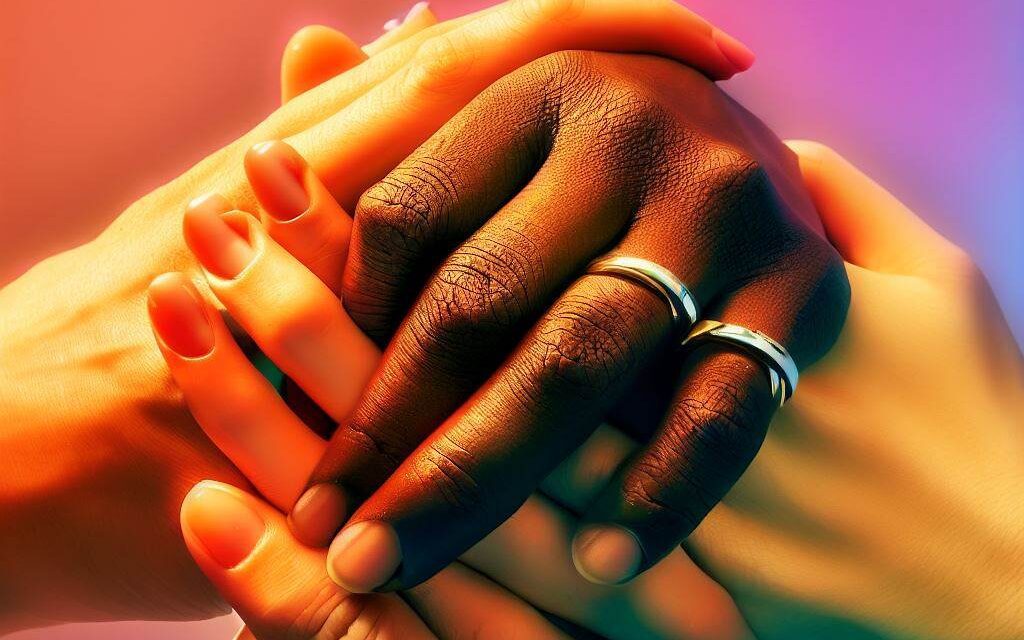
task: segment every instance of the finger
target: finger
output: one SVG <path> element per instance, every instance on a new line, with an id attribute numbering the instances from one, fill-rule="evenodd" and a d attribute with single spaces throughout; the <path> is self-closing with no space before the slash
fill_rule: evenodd
<path id="1" fill-rule="evenodd" d="M 585 439 L 646 359 L 662 347 L 669 328 L 669 313 L 662 299 L 640 286 L 613 278 L 586 276 L 572 285 L 555 303 L 506 362 L 478 392 L 420 445 L 364 504 L 332 543 L 328 566 L 334 578 L 349 589 L 361 591 L 418 584 L 470 547 L 515 511 L 545 476 Z M 366 552 L 351 548 L 365 532 L 372 532 L 373 562 L 363 562 Z"/>
<path id="2" fill-rule="evenodd" d="M 311 25 L 301 29 L 293 35 L 286 46 L 281 63 L 281 85 L 282 103 L 287 103 L 295 97 L 356 66 L 366 60 L 368 56 L 358 45 L 342 32 L 322 25 Z"/>
<path id="3" fill-rule="evenodd" d="M 245 155 L 245 169 L 250 184 L 262 210 L 269 215 L 263 217 L 264 226 L 272 238 L 314 274 L 337 295 L 341 289 L 341 277 L 348 251 L 352 221 L 299 154 L 286 143 L 279 141 L 270 141 L 253 146 Z"/>
<path id="4" fill-rule="evenodd" d="M 747 638 L 741 618 L 727 593 L 690 561 L 681 548 L 674 551 L 649 572 L 626 587 L 598 585 L 583 579 L 573 566 L 571 558 L 571 541 L 577 525 L 577 515 L 636 446 L 617 430 L 603 425 L 542 484 L 549 499 L 534 494 L 515 514 L 460 558 L 538 607 L 580 624 L 608 638 Z M 578 509 L 567 509 L 563 505 L 579 505 Z"/>
<path id="5" fill-rule="evenodd" d="M 336 421 L 344 418 L 353 407 L 380 357 L 377 349 L 353 323 L 328 287 L 265 233 L 255 219 L 242 212 L 224 210 L 230 207 L 223 199 L 207 198 L 191 204 L 185 215 L 184 228 L 186 242 L 205 270 L 210 288 L 232 316 L 270 359 Z"/>
<path id="6" fill-rule="evenodd" d="M 229 485 L 204 480 L 186 496 L 181 509 L 182 533 L 187 546 L 201 569 L 242 618 L 255 637 L 264 640 L 313 637 L 336 640 L 347 637 L 373 637 L 398 639 L 435 638 L 415 613 L 397 596 L 391 594 L 364 596 L 349 594 L 332 583 L 323 571 L 324 552 L 304 546 L 291 537 L 283 516 L 265 503 Z"/>
<path id="7" fill-rule="evenodd" d="M 287 508 L 293 504 L 325 447 L 323 440 L 313 434 L 291 412 L 267 380 L 255 369 L 235 342 L 219 313 L 203 300 L 193 285 L 181 274 L 169 273 L 156 277 L 149 287 L 149 312 L 160 349 L 187 403 L 206 434 L 262 493 L 280 507 Z"/>
<path id="8" fill-rule="evenodd" d="M 330 449 L 313 476 L 313 482 L 339 485 L 350 492 L 350 504 L 368 497 L 398 464 L 483 381 L 560 289 L 618 234 L 640 196 L 633 187 L 610 180 L 598 185 L 574 183 L 576 151 L 593 159 L 592 169 L 611 176 L 619 159 L 604 143 L 599 154 L 590 141 L 548 160 L 526 186 L 474 233 L 472 228 L 522 183 L 536 162 L 517 153 L 520 148 L 544 148 L 547 133 L 516 127 L 523 134 L 491 147 L 477 144 L 495 123 L 483 117 L 446 127 L 437 138 L 444 149 L 430 142 L 362 198 L 357 215 L 357 250 L 365 253 L 355 274 L 346 274 L 344 298 L 364 327 L 376 327 L 379 339 L 386 339 L 392 319 L 406 314 L 402 298 L 416 272 L 434 272 L 406 322 L 392 341 L 357 410 L 334 433 Z M 472 235 L 436 268 L 421 257 L 449 252 L 448 240 Z M 321 531 L 300 533 L 304 539 L 320 539 L 333 533 L 343 522 L 323 522 Z M 538 214 L 552 201 L 563 201 L 559 214 L 538 225 Z M 415 246 L 416 254 L 402 255 L 405 245 Z M 405 291 L 394 285 L 404 278 L 407 282 Z M 587 225 L 588 234 L 578 234 L 580 225 Z M 622 153 L 634 153 L 623 144 Z"/>
<path id="9" fill-rule="evenodd" d="M 401 21 L 389 21 L 383 34 L 375 40 L 362 47 L 367 56 L 373 56 L 425 29 L 438 23 L 437 17 L 431 9 L 428 2 L 418 2 L 412 7 Z"/>
<path id="10" fill-rule="evenodd" d="M 957 249 L 883 188 L 857 169 L 839 154 L 822 144 L 809 141 L 787 141 L 787 145 L 797 154 L 805 185 L 810 193 L 829 238 L 846 260 L 858 266 L 877 271 L 908 274 L 921 272 L 934 264 L 936 256 L 949 254 Z"/>
<path id="11" fill-rule="evenodd" d="M 718 45 L 724 40 L 707 22 L 671 1 L 649 0 L 640 3 L 611 0 L 533 0 L 529 2 L 506 2 L 455 26 L 443 22 L 368 60 L 371 67 L 350 80 L 364 92 L 333 117 L 289 140 L 306 158 L 343 205 L 349 208 L 366 187 L 378 180 L 491 83 L 532 61 L 557 51 L 588 50 L 650 53 L 680 60 L 714 78 L 725 78 L 739 71 Z M 380 75 L 389 69 L 392 75 L 381 83 Z M 350 131 L 360 131 L 361 135 L 352 140 Z M 318 105 L 308 104 L 312 116 Z M 345 148 L 339 148 L 338 140 L 345 140 Z"/>
<path id="12" fill-rule="evenodd" d="M 771 388 L 765 363 L 733 344 L 712 343 L 696 347 L 682 363 L 682 379 L 667 415 L 655 437 L 621 468 L 588 508 L 574 542 L 574 560 L 582 575 L 600 583 L 621 583 L 646 570 L 679 545 L 731 488 L 757 453 L 780 401 Z M 801 369 L 820 357 L 834 341 L 850 299 L 842 263 L 824 249 L 800 252 L 797 267 L 779 259 L 772 273 L 741 287 L 708 310 L 708 317 L 762 332 L 784 346 Z M 787 302 L 786 291 L 811 291 L 806 299 Z M 809 316 L 811 309 L 818 323 L 801 321 Z"/>

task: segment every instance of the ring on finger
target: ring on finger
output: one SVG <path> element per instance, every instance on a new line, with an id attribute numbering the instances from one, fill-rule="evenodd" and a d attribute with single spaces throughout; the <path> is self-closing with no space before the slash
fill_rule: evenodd
<path id="1" fill-rule="evenodd" d="M 661 295 L 667 302 L 671 310 L 673 325 L 677 332 L 695 325 L 699 318 L 698 304 L 682 281 L 668 269 L 650 260 L 633 256 L 605 256 L 592 262 L 586 272 L 590 274 L 611 274 L 621 276 L 632 280 Z"/>
<path id="2" fill-rule="evenodd" d="M 738 347 L 758 360 L 766 367 L 771 385 L 773 397 L 777 399 L 780 407 L 793 396 L 799 377 L 799 372 L 795 362 L 786 349 L 776 341 L 763 333 L 739 325 L 725 323 L 714 320 L 704 320 L 694 325 L 686 338 L 681 345 L 684 351 L 689 350 L 701 343 L 711 341 Z"/>

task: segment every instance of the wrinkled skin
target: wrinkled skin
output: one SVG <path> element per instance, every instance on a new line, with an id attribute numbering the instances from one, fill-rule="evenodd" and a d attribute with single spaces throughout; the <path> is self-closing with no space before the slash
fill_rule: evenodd
<path id="1" fill-rule="evenodd" d="M 699 74 L 660 58 L 571 52 L 547 57 L 497 82 L 359 200 L 343 289 L 346 308 L 362 329 L 389 348 L 359 407 L 340 426 L 313 481 L 337 481 L 357 500 L 370 498 L 351 520 L 382 520 L 396 527 L 404 554 L 392 587 L 414 585 L 448 563 L 514 511 L 543 477 L 590 433 L 645 369 L 672 351 L 668 307 L 656 294 L 626 279 L 581 275 L 589 261 L 606 252 L 649 257 L 686 281 L 708 316 L 756 328 L 781 340 L 804 367 L 826 352 L 841 328 L 850 294 L 840 258 L 824 238 L 791 152 L 754 117 Z M 589 520 L 618 522 L 636 533 L 644 550 L 643 570 L 679 544 L 734 482 L 756 452 L 775 407 L 762 366 L 734 350 L 710 346 L 659 372 L 659 405 L 669 411 L 653 440 L 590 507 Z M 632 398 L 625 418 L 651 408 L 652 401 Z M 316 324 L 296 308 L 288 326 L 298 329 Z"/>

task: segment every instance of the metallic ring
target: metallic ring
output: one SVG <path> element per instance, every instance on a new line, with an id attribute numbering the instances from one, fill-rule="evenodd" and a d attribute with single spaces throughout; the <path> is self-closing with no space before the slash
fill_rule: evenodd
<path id="1" fill-rule="evenodd" d="M 758 359 L 767 369 L 772 389 L 773 397 L 779 398 L 780 407 L 793 396 L 799 377 L 799 372 L 795 362 L 784 347 L 776 341 L 760 332 L 735 324 L 729 324 L 713 320 L 705 320 L 696 324 L 682 343 L 683 349 L 689 349 L 701 342 L 712 341 L 736 346 Z"/>
<path id="2" fill-rule="evenodd" d="M 697 322 L 699 315 L 697 302 L 686 287 L 671 271 L 652 261 L 632 256 L 606 256 L 591 263 L 586 272 L 593 274 L 612 274 L 622 276 L 637 282 L 661 295 L 670 306 L 673 323 L 677 329 L 684 318 L 687 322 L 687 327 L 691 327 Z"/>

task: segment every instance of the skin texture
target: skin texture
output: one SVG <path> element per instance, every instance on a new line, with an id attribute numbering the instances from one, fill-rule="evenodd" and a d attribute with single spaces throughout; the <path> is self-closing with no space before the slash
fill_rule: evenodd
<path id="1" fill-rule="evenodd" d="M 472 561 L 452 564 L 434 579 L 404 594 L 417 594 L 424 589 L 440 595 L 451 580 L 471 567 L 501 585 L 506 575 L 516 582 L 516 596 L 610 638 L 744 638 L 745 630 L 724 592 L 677 550 L 655 570 L 626 589 L 589 584 L 573 570 L 568 538 L 578 514 L 539 494 L 472 551 Z M 150 287 L 150 311 L 163 354 L 190 407 L 205 432 L 275 507 L 287 512 L 327 444 L 297 417 L 244 355 L 212 306 L 206 305 L 196 310 L 182 309 L 177 296 L 167 296 L 167 281 L 188 284 L 181 274 L 163 274 Z M 275 338 L 283 333 L 276 323 L 292 327 L 288 305 L 279 313 L 254 313 L 283 307 L 267 298 L 285 290 L 291 300 L 306 300 L 302 308 L 322 307 L 320 313 L 345 314 L 335 297 L 320 295 L 325 285 L 285 250 L 314 244 L 294 233 L 281 236 L 280 247 L 255 223 L 246 233 L 255 251 L 252 261 L 231 281 L 208 275 L 209 283 L 219 300 L 268 353 L 276 353 Z M 220 577 L 232 585 L 227 595 L 253 628 L 268 630 L 267 636 L 310 621 L 301 615 L 309 606 L 310 591 L 292 589 L 292 578 L 281 584 L 272 577 L 282 570 L 262 561 L 258 570 Z M 316 366 L 330 365 L 331 377 L 357 390 L 368 378 L 358 350 L 350 348 L 367 339 L 353 324 L 328 319 L 320 324 L 337 327 L 333 342 L 341 348 L 342 357 L 330 358 L 320 349 L 311 360 Z M 197 328 L 197 333 L 214 335 L 214 347 L 201 359 L 181 355 L 163 337 L 161 327 L 181 326 L 183 320 L 199 316 L 209 318 L 211 326 Z M 313 197 L 318 203 L 294 221 L 312 234 L 338 218 L 337 204 Z M 663 608 L 655 595 L 668 583 L 689 593 L 688 601 Z M 329 252 L 316 262 L 322 273 L 340 273 L 342 252 Z M 594 473 L 565 471 L 564 475 L 581 476 L 582 480 L 560 494 L 562 500 L 578 497 Z M 501 622 L 503 607 L 479 610 L 480 619 L 511 632 L 512 622 Z M 357 395 L 343 391 L 330 396 L 332 411 L 343 412 L 355 404 Z M 246 164 L 256 193 L 269 194 L 265 171 L 253 170 L 256 159 Z M 206 545 L 200 545 L 200 564 L 216 583 L 223 570 L 222 564 L 205 562 Z M 477 600 L 468 585 L 458 591 L 468 598 L 462 609 L 471 612 Z M 317 177 L 307 170 L 302 179 L 310 193 L 319 190 Z M 328 576 L 323 563 L 311 571 L 311 583 L 318 584 Z M 278 362 L 286 373 L 302 379 L 293 359 Z M 188 211 L 185 220 L 185 236 L 194 234 L 195 210 Z M 268 599 L 280 603 L 269 612 L 250 603 Z M 221 218 L 246 217 L 237 211 L 223 211 Z M 529 579 L 523 580 L 522 566 L 530 566 Z M 282 533 L 282 545 L 297 546 Z M 225 545 L 234 558 L 235 543 Z M 212 247 L 197 244 L 205 253 Z M 230 252 L 233 240 L 223 245 Z"/>
<path id="2" fill-rule="evenodd" d="M 340 425 L 312 482 L 335 482 L 345 490 L 347 504 L 362 503 L 349 524 L 375 519 L 394 527 L 402 551 L 376 549 L 392 566 L 367 572 L 375 579 L 354 583 L 340 547 L 331 553 L 334 574 L 355 591 L 377 589 L 379 575 L 395 573 L 385 588 L 414 585 L 449 563 L 513 512 L 552 468 L 584 439 L 617 404 L 656 403 L 668 408 L 659 432 L 591 506 L 586 521 L 616 524 L 630 531 L 641 546 L 622 581 L 650 566 L 684 539 L 743 471 L 761 442 L 774 408 L 763 367 L 747 356 L 723 347 L 704 347 L 684 362 L 672 361 L 669 310 L 662 299 L 633 282 L 606 276 L 582 276 L 589 261 L 607 252 L 651 258 L 680 276 L 712 317 L 756 328 L 785 344 L 800 366 L 808 366 L 830 347 L 844 319 L 849 291 L 838 256 L 822 235 L 792 155 L 763 125 L 699 75 L 660 59 L 569 53 L 531 64 L 496 83 L 359 200 L 341 295 L 352 320 L 388 349 L 361 402 Z M 665 356 L 651 401 L 629 395 L 633 382 Z M 302 387 L 316 397 L 316 381 L 308 380 Z M 319 540 L 321 531 L 301 535 Z"/>
<path id="3" fill-rule="evenodd" d="M 1015 417 L 1024 405 L 1024 363 L 989 289 L 969 258 L 925 225 L 895 199 L 829 149 L 814 143 L 796 142 L 802 173 L 829 233 L 843 253 L 857 302 L 836 348 L 806 372 L 803 392 L 774 422 L 764 449 L 738 484 L 689 541 L 689 551 L 729 587 L 759 637 L 930 638 L 1013 638 L 1021 633 L 1016 613 L 1024 584 L 1019 562 L 1024 537 L 1014 500 L 1024 482 Z M 696 627 L 692 609 L 685 625 L 673 626 L 673 615 L 702 597 L 675 554 L 625 590 L 634 608 L 622 609 L 618 599 L 591 602 L 587 587 L 564 580 L 552 567 L 567 566 L 573 522 L 638 443 L 604 426 L 543 482 L 543 496 L 534 496 L 511 519 L 461 559 L 546 609 L 585 601 L 575 620 L 610 637 L 620 637 L 607 620 L 632 619 L 621 637 L 644 637 L 644 629 L 661 629 L 671 637 L 727 637 L 723 616 Z M 233 405 L 213 379 L 259 378 L 238 351 L 232 360 L 230 335 L 221 325 L 219 351 L 200 361 L 164 352 L 193 409 L 210 416 Z M 251 478 L 259 487 L 280 459 L 249 438 L 218 442 L 233 461 L 263 450 L 263 461 Z M 248 598 L 279 597 L 262 570 L 233 577 L 232 589 Z M 965 370 L 917 366 L 924 360 L 955 348 Z M 911 340 L 900 314 L 918 314 L 921 308 L 946 309 L 918 322 Z M 302 594 L 285 588 L 278 611 L 303 609 Z M 252 425 L 278 399 L 271 393 L 261 402 L 247 402 Z M 283 262 L 273 269 L 283 279 L 294 279 L 298 264 Z M 411 593 L 416 594 L 453 570 L 452 566 Z M 266 615 L 254 610 L 247 619 L 266 625 Z M 257 440 L 281 425 L 260 425 Z M 201 420 L 208 432 L 220 429 L 216 420 Z M 970 297 L 949 296 L 949 291 L 970 291 Z M 909 481 L 913 490 L 895 491 Z M 831 469 L 815 481 L 816 470 Z M 499 624 L 492 634 L 512 628 Z"/>
<path id="4" fill-rule="evenodd" d="M 0 626 L 5 629 L 74 620 L 205 617 L 226 611 L 225 605 L 196 568 L 181 542 L 177 514 L 182 498 L 197 481 L 210 477 L 245 487 L 244 479 L 203 435 L 186 410 L 154 345 L 146 317 L 145 290 L 155 275 L 170 270 L 183 270 L 191 280 L 201 275 L 180 234 L 180 213 L 197 193 L 220 191 L 237 204 L 256 207 L 239 160 L 256 142 L 287 137 L 316 166 L 330 192 L 349 204 L 494 80 L 535 59 L 562 49 L 642 50 L 684 60 L 719 78 L 736 71 L 713 42 L 711 26 L 671 2 L 629 3 L 515 2 L 413 34 L 347 74 L 301 95 L 237 141 L 216 152 L 177 179 L 137 201 L 94 241 L 43 261 L 0 292 L 4 315 L 0 328 L 0 410 L 5 422 L 0 447 L 19 470 L 0 479 L 0 539 L 4 555 Z M 512 39 L 499 39 L 512 25 Z"/>

